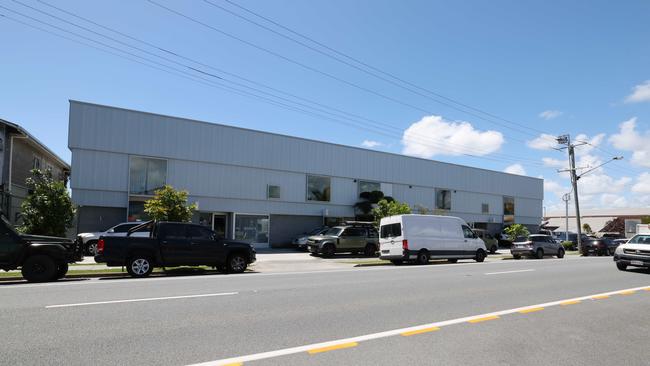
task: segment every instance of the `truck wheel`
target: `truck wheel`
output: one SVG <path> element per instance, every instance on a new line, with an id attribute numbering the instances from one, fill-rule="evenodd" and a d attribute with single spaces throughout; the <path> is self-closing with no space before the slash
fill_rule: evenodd
<path id="1" fill-rule="evenodd" d="M 334 245 L 332 244 L 324 244 L 322 248 L 322 256 L 326 258 L 329 258 L 334 256 L 336 249 Z"/>
<path id="2" fill-rule="evenodd" d="M 367 244 L 364 249 L 364 255 L 368 257 L 375 257 L 376 255 L 376 249 L 375 245 L 371 244 Z"/>
<path id="3" fill-rule="evenodd" d="M 66 263 L 60 263 L 58 266 L 56 274 L 56 278 L 57 280 L 65 277 L 69 268 L 68 264 Z"/>
<path id="4" fill-rule="evenodd" d="M 561 258 L 560 259 L 564 257 L 565 253 L 564 249 L 560 248 L 558 251 L 557 258 Z"/>
<path id="5" fill-rule="evenodd" d="M 54 260 L 50 257 L 46 255 L 34 255 L 27 258 L 24 263 L 21 269 L 21 273 L 26 280 L 30 282 L 43 282 L 55 280 L 57 273 L 57 266 Z"/>
<path id="6" fill-rule="evenodd" d="M 138 278 L 147 277 L 152 273 L 153 269 L 153 265 L 151 260 L 149 256 L 145 255 L 135 255 L 128 260 L 127 267 L 127 272 L 133 277 Z"/>
<path id="7" fill-rule="evenodd" d="M 428 251 L 424 250 L 421 250 L 417 255 L 416 263 L 420 265 L 424 265 L 429 263 L 429 255 Z"/>
<path id="8" fill-rule="evenodd" d="M 482 262 L 485 260 L 486 254 L 482 249 L 480 249 L 476 252 L 475 261 L 478 262 Z"/>
<path id="9" fill-rule="evenodd" d="M 245 271 L 247 267 L 247 258 L 241 254 L 235 253 L 228 258 L 227 267 L 229 273 L 241 273 Z"/>
<path id="10" fill-rule="evenodd" d="M 90 256 L 95 256 L 97 253 L 97 241 L 91 241 L 87 243 L 85 254 L 89 255 Z"/>

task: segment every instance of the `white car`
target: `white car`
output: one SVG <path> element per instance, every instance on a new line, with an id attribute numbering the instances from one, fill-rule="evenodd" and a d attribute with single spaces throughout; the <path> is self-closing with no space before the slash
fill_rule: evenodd
<path id="1" fill-rule="evenodd" d="M 126 236 L 128 230 L 138 225 L 142 224 L 142 222 L 126 222 L 114 226 L 104 231 L 100 232 L 79 233 L 77 236 L 82 243 L 86 254 L 92 256 L 97 255 L 97 243 L 101 235 L 102 236 Z M 132 236 L 145 237 L 149 237 L 149 230 L 146 228 L 132 234 Z"/>
<path id="2" fill-rule="evenodd" d="M 627 243 L 621 244 L 616 248 L 614 255 L 614 260 L 619 270 L 625 271 L 628 266 L 650 268 L 650 234 L 637 234 L 628 241 Z"/>
<path id="3" fill-rule="evenodd" d="M 472 259 L 482 263 L 487 255 L 487 249 L 483 240 L 474 233 L 463 219 L 450 216 L 424 215 L 399 215 L 380 219 L 380 258 L 389 260 L 395 264 L 400 264 L 406 261 L 414 261 L 419 264 L 426 264 L 431 259 L 446 259 L 454 263 L 459 259 Z"/>

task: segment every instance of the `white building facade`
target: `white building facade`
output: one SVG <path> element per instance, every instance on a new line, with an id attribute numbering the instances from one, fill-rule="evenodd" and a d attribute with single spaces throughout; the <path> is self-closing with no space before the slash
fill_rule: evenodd
<path id="1" fill-rule="evenodd" d="M 78 231 L 101 230 L 123 221 L 144 219 L 143 204 L 156 190 L 166 184 L 190 192 L 190 202 L 196 202 L 199 208 L 194 220 L 208 226 L 227 237 L 248 241 L 260 246 L 281 246 L 289 243 L 292 237 L 324 224 L 331 225 L 343 219 L 353 219 L 360 192 L 378 190 L 413 207 L 424 207 L 432 213 L 458 216 L 475 226 L 498 232 L 504 224 L 520 223 L 535 229 L 542 218 L 543 180 L 534 178 L 358 148 L 198 121 L 81 102 L 70 101 L 69 146 L 72 153 L 71 187 L 73 200 L 79 207 Z"/>

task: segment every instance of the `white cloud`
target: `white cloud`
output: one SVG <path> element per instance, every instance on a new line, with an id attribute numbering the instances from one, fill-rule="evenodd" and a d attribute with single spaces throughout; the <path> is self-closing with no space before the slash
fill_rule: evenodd
<path id="1" fill-rule="evenodd" d="M 425 158 L 430 158 L 436 155 L 460 155 L 464 154 L 481 155 L 487 155 L 500 149 L 504 141 L 503 135 L 499 132 L 490 130 L 484 132 L 477 130 L 468 122 L 461 121 L 455 122 L 447 121 L 440 116 L 425 116 L 419 121 L 414 123 L 404 131 L 402 139 L 403 149 L 403 154 Z"/>
<path id="2" fill-rule="evenodd" d="M 553 193 L 557 198 L 561 198 L 564 194 L 572 190 L 569 187 L 563 186 L 559 183 L 553 180 L 545 179 L 544 182 L 544 191 L 547 192 Z M 547 195 L 544 196 L 547 197 Z"/>
<path id="3" fill-rule="evenodd" d="M 374 148 L 379 147 L 384 145 L 380 142 L 372 140 L 364 140 L 361 144 L 361 146 L 368 148 Z"/>
<path id="4" fill-rule="evenodd" d="M 517 163 L 518 164 L 513 164 L 505 168 L 503 172 L 513 174 L 520 175 L 527 175 L 526 171 L 522 165 Z"/>
<path id="5" fill-rule="evenodd" d="M 632 93 L 625 98 L 625 103 L 650 102 L 650 80 L 648 80 L 643 83 L 635 86 Z"/>
<path id="6" fill-rule="evenodd" d="M 544 157 L 542 160 L 543 164 L 548 167 L 565 169 L 568 168 L 568 160 L 561 160 L 552 158 Z"/>
<path id="7" fill-rule="evenodd" d="M 551 150 L 557 147 L 558 145 L 556 141 L 556 136 L 548 134 L 541 134 L 540 136 L 534 139 L 526 142 L 529 148 L 540 150 Z"/>
<path id="8" fill-rule="evenodd" d="M 546 110 L 542 112 L 537 116 L 546 120 L 550 120 L 558 117 L 562 115 L 564 113 L 558 110 Z"/>
<path id="9" fill-rule="evenodd" d="M 650 131 L 641 132 L 636 130 L 637 117 L 632 118 L 619 124 L 619 133 L 613 135 L 609 138 L 609 142 L 615 147 L 620 150 L 629 151 L 633 151 L 631 162 L 634 164 L 645 167 L 650 167 L 650 144 L 647 142 L 650 141 Z"/>
<path id="10" fill-rule="evenodd" d="M 631 190 L 636 193 L 643 193 L 647 194 L 650 193 L 650 173 L 646 172 L 638 176 L 636 183 L 632 186 Z"/>
<path id="11" fill-rule="evenodd" d="M 623 177 L 616 180 L 610 176 L 605 174 L 590 174 L 583 177 L 578 181 L 579 187 L 579 193 L 582 195 L 594 195 L 606 193 L 618 193 L 624 191 L 626 187 L 632 180 L 630 177 Z"/>
<path id="12" fill-rule="evenodd" d="M 629 206 L 627 199 L 623 196 L 618 195 L 614 194 L 602 194 L 600 198 L 600 202 L 603 208 L 620 208 Z"/>
<path id="13" fill-rule="evenodd" d="M 576 147 L 575 151 L 576 155 L 583 155 L 587 154 L 591 152 L 600 145 L 601 145 L 604 140 L 606 135 L 603 133 L 595 135 L 591 138 L 585 134 L 580 134 L 576 136 L 573 140 L 573 142 L 578 143 L 587 143 Z"/>

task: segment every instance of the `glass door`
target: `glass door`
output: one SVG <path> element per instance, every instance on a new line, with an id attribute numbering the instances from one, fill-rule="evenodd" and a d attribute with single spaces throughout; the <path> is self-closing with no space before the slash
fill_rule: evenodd
<path id="1" fill-rule="evenodd" d="M 212 227 L 215 232 L 217 236 L 217 238 L 227 238 L 227 215 L 225 214 L 214 214 L 213 217 Z"/>

